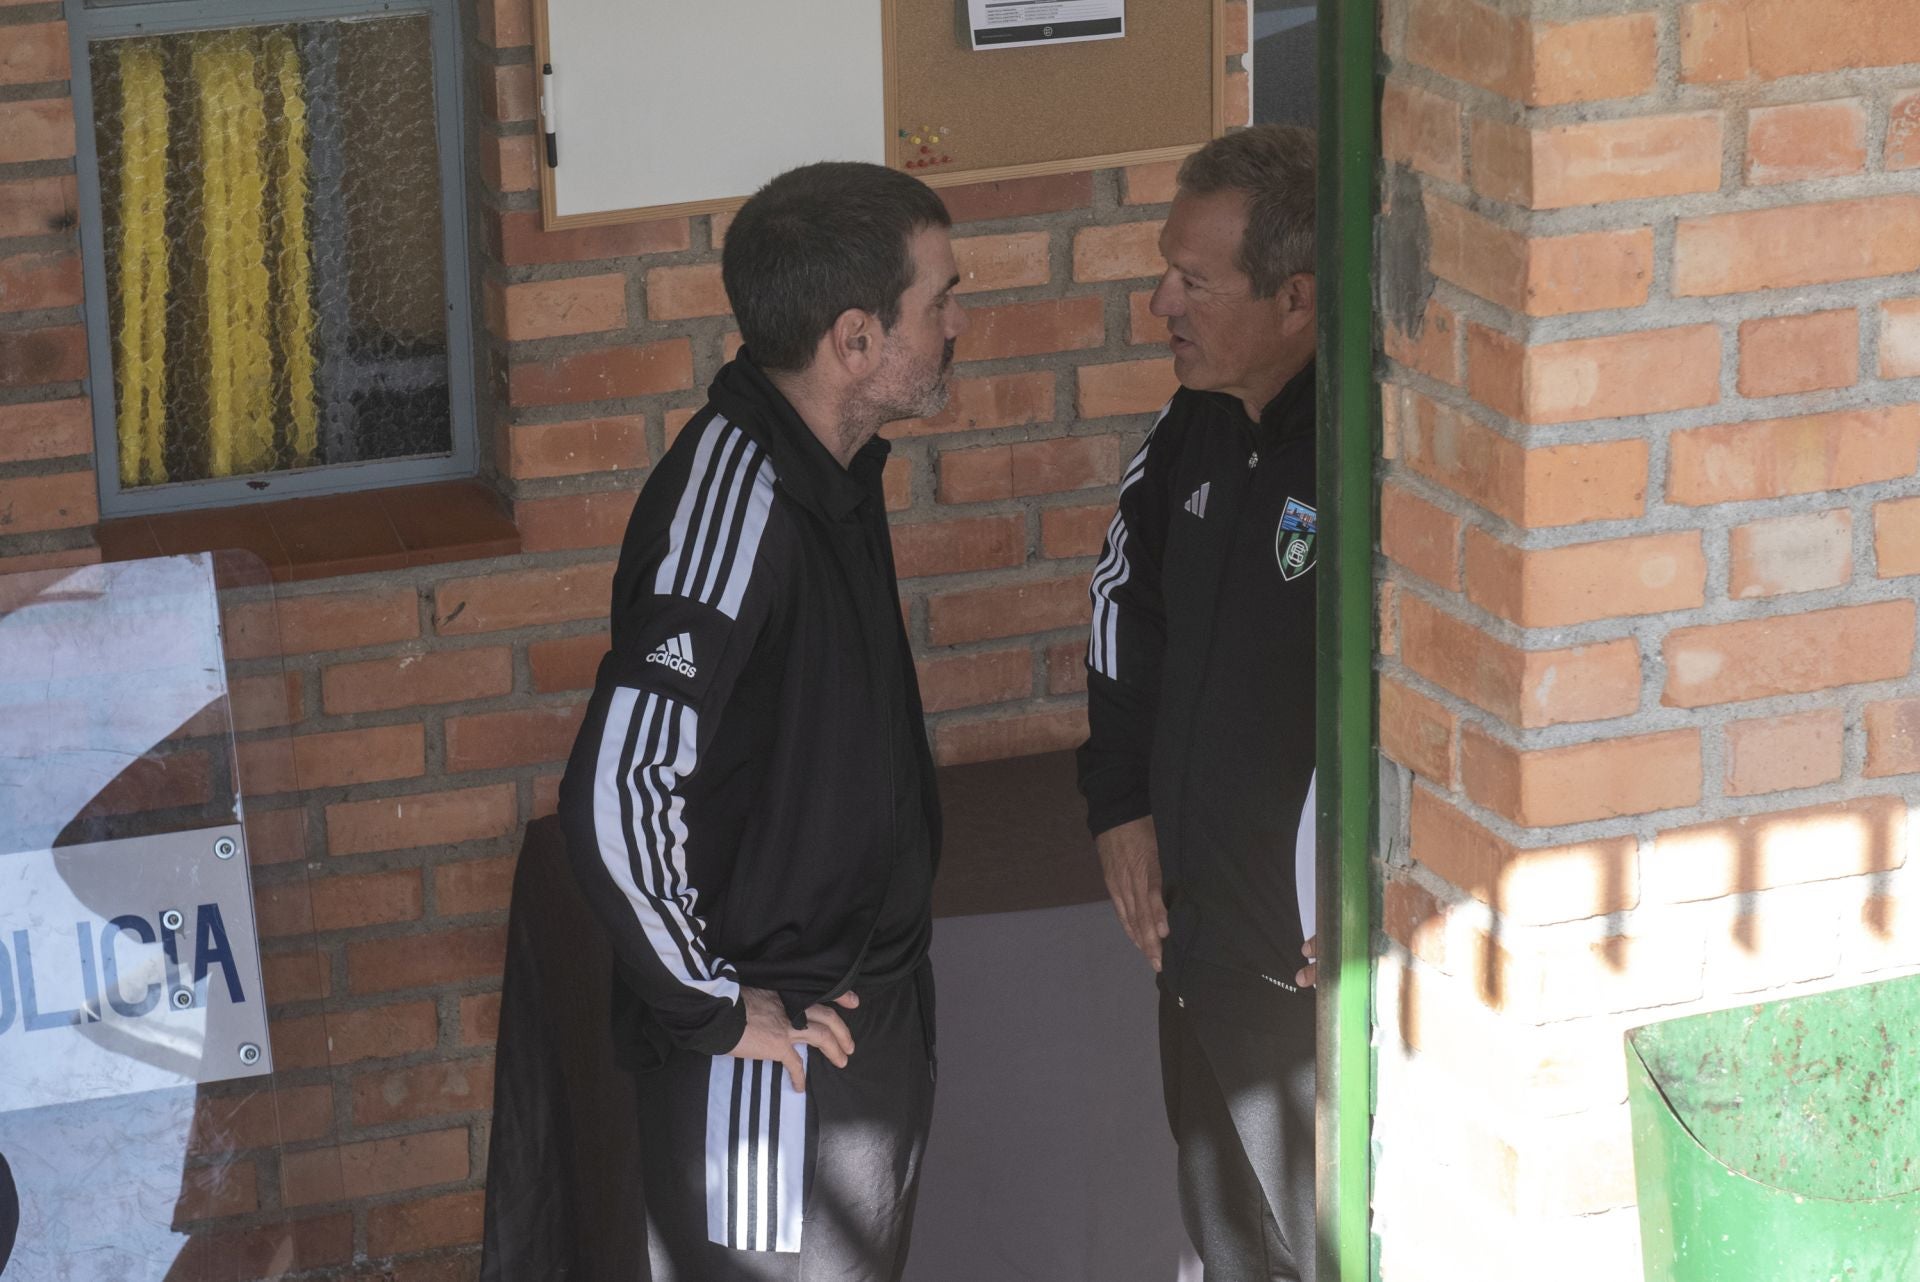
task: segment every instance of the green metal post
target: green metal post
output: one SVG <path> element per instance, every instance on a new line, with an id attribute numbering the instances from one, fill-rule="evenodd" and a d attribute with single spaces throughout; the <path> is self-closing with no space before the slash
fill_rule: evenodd
<path id="1" fill-rule="evenodd" d="M 1318 588 L 1318 834 L 1319 926 L 1322 994 L 1319 1005 L 1319 1282 L 1360 1282 L 1371 1275 L 1371 861 L 1375 819 L 1373 573 L 1377 393 L 1373 378 L 1372 278 L 1377 128 L 1375 0 L 1318 0 L 1320 157 L 1317 277 L 1320 321 L 1318 497 L 1328 525 Z"/>

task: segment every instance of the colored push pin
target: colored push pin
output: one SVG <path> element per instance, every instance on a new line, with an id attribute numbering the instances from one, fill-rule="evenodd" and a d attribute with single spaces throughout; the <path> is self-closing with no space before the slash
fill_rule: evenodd
<path id="1" fill-rule="evenodd" d="M 928 141 L 934 144 L 938 144 L 941 139 L 938 133 L 930 134 Z"/>

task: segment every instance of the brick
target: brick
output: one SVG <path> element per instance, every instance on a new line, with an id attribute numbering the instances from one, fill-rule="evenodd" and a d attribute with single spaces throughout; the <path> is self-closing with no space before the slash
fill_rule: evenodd
<path id="1" fill-rule="evenodd" d="M 1920 62 L 1920 30 L 1912 21 L 1912 10 L 1901 0 L 1848 0 L 1832 5 L 1802 0 L 1776 0 L 1772 3 L 1747 6 L 1746 17 L 1754 73 L 1765 79 L 1840 70 Z"/>
<path id="2" fill-rule="evenodd" d="M 1604 720 L 1629 715 L 1639 707 L 1641 681 L 1638 648 L 1630 639 L 1547 651 L 1523 651 L 1510 647 L 1413 595 L 1396 594 L 1400 655 L 1409 670 L 1521 728 L 1538 728 L 1561 723 Z"/>
<path id="3" fill-rule="evenodd" d="M 1231 59 L 1250 52 L 1252 34 L 1249 0 L 1226 0 L 1222 7 L 1223 44 L 1225 56 Z"/>
<path id="4" fill-rule="evenodd" d="M 1721 333 L 1716 325 L 1699 325 L 1526 346 L 1481 325 L 1468 326 L 1469 388 L 1475 399 L 1509 417 L 1538 425 L 1647 415 L 1716 404 L 1720 398 Z"/>
<path id="5" fill-rule="evenodd" d="M 1460 585 L 1459 543 L 1462 523 L 1458 518 L 1420 498 L 1402 486 L 1390 482 L 1382 487 L 1380 498 L 1380 549 L 1385 556 L 1441 587 L 1457 591 Z"/>
<path id="6" fill-rule="evenodd" d="M 517 829 L 517 799 L 513 784 L 503 783 L 481 787 L 414 794 L 375 800 L 333 803 L 325 808 L 328 854 L 340 856 L 491 840 L 507 836 Z"/>
<path id="7" fill-rule="evenodd" d="M 47 177 L 21 178 L 0 181 L 0 238 L 35 237 L 72 232 L 78 217 L 77 190 L 75 176 L 68 174 Z"/>
<path id="8" fill-rule="evenodd" d="M 1078 282 L 1118 281 L 1157 277 L 1166 269 L 1158 247 L 1162 221 L 1154 220 L 1103 226 L 1086 227 L 1076 233 L 1073 244 L 1073 279 Z"/>
<path id="9" fill-rule="evenodd" d="M 692 387 L 692 355 L 690 342 L 682 337 L 645 344 L 618 346 L 540 360 L 513 363 L 509 370 L 509 402 L 516 406 L 568 404 L 625 399 Z"/>
<path id="10" fill-rule="evenodd" d="M 1457 386 L 1463 379 L 1457 341 L 1458 319 L 1452 311 L 1436 300 L 1431 300 L 1424 313 L 1417 334 L 1401 330 L 1390 318 L 1383 318 L 1383 345 L 1388 358 L 1437 380 Z"/>
<path id="11" fill-rule="evenodd" d="M 366 1209 L 368 1253 L 375 1259 L 478 1241 L 483 1231 L 485 1190 L 475 1189 L 420 1199 L 371 1206 Z"/>
<path id="12" fill-rule="evenodd" d="M 1527 22 L 1471 0 L 1416 0 L 1410 6 L 1405 38 L 1407 59 L 1450 77 L 1517 100 L 1527 96 L 1531 47 Z"/>
<path id="13" fill-rule="evenodd" d="M 955 223 L 1029 217 L 1086 208 L 1092 203 L 1093 175 L 1089 170 L 1069 173 L 973 184 L 940 189 L 938 193 Z"/>
<path id="14" fill-rule="evenodd" d="M 97 564 L 101 561 L 99 548 L 89 545 L 41 553 L 0 556 L 0 575 L 9 576 L 33 574 Z"/>
<path id="15" fill-rule="evenodd" d="M 1170 203 L 1177 193 L 1177 177 L 1182 161 L 1164 161 L 1126 167 L 1123 171 L 1124 203 L 1128 205 L 1153 205 Z"/>
<path id="16" fill-rule="evenodd" d="M 1867 117 L 1865 101 L 1854 99 L 1753 108 L 1749 114 L 1745 177 L 1749 185 L 1769 185 L 1857 174 L 1865 170 Z"/>
<path id="17" fill-rule="evenodd" d="M 534 119 L 538 107 L 532 63 L 496 65 L 482 79 L 482 105 L 488 119 L 497 123 L 509 123 Z"/>
<path id="18" fill-rule="evenodd" d="M 1010 447 L 1002 445 L 966 450 L 946 450 L 940 452 L 936 496 L 941 504 L 962 504 L 1012 498 L 1012 456 Z"/>
<path id="19" fill-rule="evenodd" d="M 1113 435 L 1063 437 L 1041 441 L 1017 442 L 1008 447 L 1011 490 L 1014 497 L 1018 498 L 1119 483 L 1123 459 L 1119 438 Z"/>
<path id="20" fill-rule="evenodd" d="M 1028 647 L 924 659 L 917 664 L 923 705 L 928 714 L 1025 699 L 1033 694 L 1033 653 Z"/>
<path id="21" fill-rule="evenodd" d="M 1071 558 L 1097 555 L 1101 550 L 1114 514 L 1112 504 L 1050 508 L 1041 511 L 1041 549 L 1044 556 L 1050 558 Z"/>
<path id="22" fill-rule="evenodd" d="M 1541 106 L 1635 97 L 1652 90 L 1657 75 L 1657 17 L 1651 13 L 1634 13 L 1576 21 L 1534 24 L 1531 35 L 1531 82 L 1525 102 Z"/>
<path id="23" fill-rule="evenodd" d="M 456 1128 L 287 1154 L 281 1157 L 281 1205 L 291 1207 L 375 1197 L 410 1189 L 466 1180 L 470 1172 L 468 1129 Z"/>
<path id="24" fill-rule="evenodd" d="M 78 381 L 86 375 L 87 350 L 84 329 L 78 326 L 16 330 L 0 330 L 0 388 L 25 388 L 43 384 Z M 0 112 L 8 104 L 0 103 Z M 0 127 L 0 138 L 6 135 Z"/>
<path id="25" fill-rule="evenodd" d="M 90 526 L 98 522 L 99 516 L 95 478 L 91 470 L 38 476 L 20 476 L 0 478 L 0 537 Z"/>
<path id="26" fill-rule="evenodd" d="M 1725 787 L 1729 796 L 1747 796 L 1818 786 L 1838 781 L 1843 772 L 1844 713 L 1837 709 L 1823 709 L 1809 712 L 1733 722 L 1726 727 Z"/>
<path id="27" fill-rule="evenodd" d="M 1437 967 L 1445 966 L 1446 914 L 1438 898 L 1422 886 L 1397 878 L 1384 883 L 1381 920 L 1383 930 L 1391 940 L 1408 949 L 1411 954 Z"/>
<path id="28" fill-rule="evenodd" d="M 1167 322 L 1151 312 L 1152 290 L 1140 290 L 1129 294 L 1129 323 L 1128 342 L 1134 345 L 1163 345 L 1168 341 L 1169 333 Z"/>
<path id="29" fill-rule="evenodd" d="M 1399 81 L 1390 81 L 1384 89 L 1381 106 L 1381 143 L 1383 159 L 1392 164 L 1400 164 L 1443 181 L 1456 183 L 1464 181 L 1462 112 L 1459 103 Z"/>
<path id="30" fill-rule="evenodd" d="M 1884 378 L 1901 378 L 1920 377 L 1920 298 L 1889 301 L 1881 305 L 1881 341 L 1879 363 L 1880 376 Z"/>
<path id="31" fill-rule="evenodd" d="M 1414 861 L 1494 909 L 1504 921 L 1523 926 L 1571 921 L 1631 910 L 1640 902 L 1640 863 L 1637 838 L 1626 836 L 1536 848 L 1520 848 L 1477 823 L 1428 789 L 1415 787 L 1410 816 L 1410 853 Z"/>
<path id="32" fill-rule="evenodd" d="M 494 1074 L 492 1057 L 437 1062 L 410 1068 L 372 1071 L 358 1075 L 353 1083 L 352 1114 L 354 1127 L 368 1127 L 491 1110 Z"/>
<path id="33" fill-rule="evenodd" d="M 1704 930 L 1694 927 L 1672 927 L 1652 935 L 1612 935 L 1595 942 L 1584 927 L 1545 932 L 1523 949 L 1489 941 L 1482 967 L 1482 996 L 1489 1006 L 1525 1023 L 1540 1023 L 1696 1001 L 1702 994 L 1705 951 Z M 1618 1052 L 1617 1024 L 1613 1049 Z"/>
<path id="34" fill-rule="evenodd" d="M 194 1113 L 185 1151 L 193 1157 L 223 1157 L 253 1149 L 312 1141 L 326 1136 L 332 1130 L 332 1089 L 324 1085 L 282 1085 L 271 1091 L 253 1091 L 236 1095 L 201 1095 Z"/>
<path id="35" fill-rule="evenodd" d="M 507 194 L 534 190 L 538 184 L 538 164 L 533 133 L 524 133 L 481 140 L 480 149 L 483 177 L 490 187 Z"/>
<path id="36" fill-rule="evenodd" d="M 1456 715 L 1439 703 L 1384 675 L 1379 681 L 1379 745 L 1384 755 L 1429 779 L 1451 788 L 1454 779 L 1453 754 L 1459 722 Z"/>
<path id="37" fill-rule="evenodd" d="M 502 211 L 498 216 L 497 230 L 502 264 L 508 266 L 578 262 L 593 260 L 624 260 L 647 254 L 681 252 L 690 248 L 690 226 L 687 218 L 665 219 L 548 231 L 542 229 L 538 211 Z"/>
<path id="38" fill-rule="evenodd" d="M 1424 199 L 1430 235 L 1429 268 L 1436 275 L 1503 307 L 1537 317 L 1642 306 L 1649 298 L 1653 269 L 1653 238 L 1651 229 L 1581 233 L 1558 236 L 1527 236 L 1501 226 L 1430 192 Z"/>
<path id="39" fill-rule="evenodd" d="M 438 1038 L 438 1017 L 433 1001 L 416 1001 L 347 1010 L 332 1010 L 324 1016 L 326 1035 L 331 1045 L 331 1062 L 336 1066 L 365 1060 L 397 1057 L 432 1049 Z"/>
<path id="40" fill-rule="evenodd" d="M 1920 699 L 1904 699 L 1870 703 L 1865 710 L 1867 753 L 1864 774 L 1868 777 L 1882 777 L 1920 772 Z"/>
<path id="41" fill-rule="evenodd" d="M 1839 965 L 1841 950 L 1839 906 L 1832 897 L 1796 888 L 1745 898 L 1727 930 L 1709 933 L 1707 984 L 1712 993 L 1745 993 L 1832 976 Z"/>
<path id="42" fill-rule="evenodd" d="M 291 1220 L 280 1216 L 260 1227 L 215 1232 L 198 1229 L 182 1239 L 178 1254 L 170 1263 L 170 1271 L 183 1278 L 238 1278 L 271 1277 L 284 1272 L 298 1273 L 351 1262 L 353 1254 L 353 1218 L 349 1212 Z"/>
<path id="43" fill-rule="evenodd" d="M 331 995 L 330 965 L 327 956 L 317 951 L 262 955 L 263 984 L 268 1004 L 275 1005 L 324 1000 Z"/>
<path id="44" fill-rule="evenodd" d="M 1415 412 L 1404 422 L 1402 447 L 1409 465 L 1417 472 L 1494 513 L 1529 528 L 1575 524 L 1592 520 L 1634 518 L 1643 513 L 1649 449 L 1643 440 L 1525 449 L 1472 419 L 1424 398 L 1415 398 Z"/>
<path id="45" fill-rule="evenodd" d="M 993 716 L 967 721 L 945 721 L 934 730 L 934 750 L 937 764 L 944 766 L 1021 757 L 1076 748 L 1087 739 L 1087 726 L 1085 706 L 1076 706 L 1016 716 Z"/>
<path id="46" fill-rule="evenodd" d="M 259 740 L 239 745 L 240 776 L 249 791 L 261 794 L 310 790 L 417 777 L 425 771 L 424 736 L 422 726 L 412 724 L 301 735 L 285 741 Z"/>
<path id="47" fill-rule="evenodd" d="M 957 295 L 1043 285 L 1050 279 L 1050 234 L 1042 231 L 1000 235 L 955 238 L 951 243 L 961 281 L 955 291 Z"/>
<path id="48" fill-rule="evenodd" d="M 517 854 L 497 858 L 470 860 L 436 866 L 432 873 L 436 916 L 453 917 L 480 913 L 503 912 L 509 907 L 512 885 L 518 862 Z"/>
<path id="49" fill-rule="evenodd" d="M 1875 563 L 1877 576 L 1883 578 L 1898 577 L 1920 573 L 1920 498 L 1882 502 L 1874 508 Z"/>
<path id="50" fill-rule="evenodd" d="M 251 1213 L 259 1209 L 258 1182 L 258 1166 L 252 1161 L 233 1161 L 186 1168 L 181 1175 L 178 1199 L 171 1212 L 176 1222 L 189 1222 Z"/>
<path id="51" fill-rule="evenodd" d="M 1697 506 L 1843 489 L 1912 475 L 1920 464 L 1920 404 L 1877 409 L 1864 409 L 1678 431 L 1669 438 L 1668 499 L 1675 504 Z"/>
<path id="52" fill-rule="evenodd" d="M 1689 902 L 1894 869 L 1903 863 L 1906 807 L 1899 797 L 1867 797 L 1832 805 L 1720 820 L 1659 833 L 1646 868 L 1645 888 L 1649 899 L 1662 902 Z"/>
<path id="53" fill-rule="evenodd" d="M 612 273 L 505 285 L 489 284 L 487 318 L 493 331 L 510 342 L 597 333 L 626 327 L 628 320 L 625 274 Z"/>
<path id="54" fill-rule="evenodd" d="M 549 424 L 512 426 L 505 430 L 502 470 L 515 479 L 540 479 L 646 468 L 651 463 L 646 434 L 646 419 L 641 414 Z"/>
<path id="55" fill-rule="evenodd" d="M 558 704 L 452 717 L 446 723 L 446 768 L 451 773 L 566 761 L 585 711 L 584 705 Z"/>
<path id="56" fill-rule="evenodd" d="M 970 327 L 956 342 L 956 360 L 973 361 L 1037 355 L 1098 347 L 1105 343 L 1104 301 L 1098 294 L 1079 297 L 974 308 L 969 311 Z"/>
<path id="57" fill-rule="evenodd" d="M 711 263 L 653 268 L 646 275 L 647 315 L 652 320 L 680 320 L 703 317 L 730 315 L 731 309 L 722 280 L 720 263 Z"/>
<path id="58" fill-rule="evenodd" d="M 1915 602 L 1902 600 L 1675 630 L 1664 642 L 1667 679 L 1663 704 L 1691 708 L 1889 680 L 1909 674 L 1915 635 Z"/>
<path id="59" fill-rule="evenodd" d="M 478 32 L 484 43 L 499 50 L 530 45 L 532 32 L 531 7 L 527 0 L 477 0 Z"/>
<path id="60" fill-rule="evenodd" d="M 352 943 L 347 946 L 347 971 L 350 989 L 358 995 L 414 988 L 429 988 L 466 983 L 475 980 L 499 980 L 503 965 L 506 929 L 502 924 L 452 928 L 430 933 Z"/>
<path id="61" fill-rule="evenodd" d="M 891 531 L 897 576 L 904 579 L 1020 566 L 1026 560 L 1025 521 L 1018 513 L 1001 516 L 895 525 Z"/>
<path id="62" fill-rule="evenodd" d="M 927 606 L 928 642 L 934 646 L 948 645 L 1069 628 L 1085 628 L 1092 615 L 1084 575 L 1006 584 L 929 596 Z"/>
<path id="63" fill-rule="evenodd" d="M 911 458 L 904 456 L 889 458 L 883 468 L 882 479 L 882 490 L 885 509 L 889 514 L 907 510 L 912 504 L 913 482 L 913 464 Z"/>
<path id="64" fill-rule="evenodd" d="M 1717 112 L 1554 125 L 1536 131 L 1483 117 L 1472 124 L 1473 186 L 1484 196 L 1526 208 L 1545 210 L 1718 191 L 1722 181 L 1722 119 Z"/>
<path id="65" fill-rule="evenodd" d="M 1704 3 L 1689 4 L 1681 12 L 1681 45 L 1682 81 L 1692 84 L 1713 84 L 1746 79 L 1752 73 L 1745 20 L 1745 0 L 1708 0 Z"/>
<path id="66" fill-rule="evenodd" d="M 1052 371 L 1028 371 L 981 378 L 954 378 L 950 383 L 950 396 L 946 409 L 932 418 L 897 422 L 882 430 L 886 438 L 896 439 L 1050 422 L 1054 415 L 1055 381 Z"/>
<path id="67" fill-rule="evenodd" d="M 10 164 L 64 160 L 75 155 L 75 129 L 70 99 L 63 98 L 53 100 L 15 101 L 0 102 L 0 164 Z"/>
<path id="68" fill-rule="evenodd" d="M 1920 92 L 1913 92 L 1897 97 L 1890 106 L 1883 164 L 1887 170 L 1897 172 L 1920 167 Z"/>
<path id="69" fill-rule="evenodd" d="M 223 612 L 222 629 L 225 652 L 229 660 L 263 658 L 350 649 L 410 640 L 419 637 L 418 598 L 412 589 L 345 593 L 337 592 L 281 598 L 271 603 L 247 603 L 232 605 Z"/>
<path id="70" fill-rule="evenodd" d="M 1154 413 L 1163 407 L 1178 386 L 1171 358 L 1100 365 L 1083 365 L 1076 369 L 1078 407 L 1081 418 L 1092 419 L 1117 415 Z"/>
<path id="71" fill-rule="evenodd" d="M 82 289 L 79 255 L 70 250 L 20 253 L 0 258 L 0 313 L 73 307 L 81 303 Z"/>
<path id="72" fill-rule="evenodd" d="M 463 701 L 507 694 L 513 686 L 512 653 L 504 646 L 406 655 L 331 666 L 323 674 L 322 707 L 330 716 Z"/>
<path id="73" fill-rule="evenodd" d="M 610 648 L 610 636 L 603 631 L 584 635 L 530 643 L 527 651 L 533 689 L 537 693 L 550 693 L 591 688 L 595 680 L 599 664 Z"/>
<path id="74" fill-rule="evenodd" d="M 1461 736 L 1461 775 L 1467 795 L 1476 803 L 1523 827 L 1544 828 L 1692 806 L 1701 799 L 1702 777 L 1699 730 L 1692 729 L 1595 741 L 1562 748 L 1530 750 L 1513 748 L 1469 725 Z"/>
<path id="75" fill-rule="evenodd" d="M 1045 653 L 1046 687 L 1049 694 L 1071 694 L 1084 693 L 1087 687 L 1086 670 L 1087 646 L 1078 642 L 1064 642 L 1046 647 Z"/>
<path id="76" fill-rule="evenodd" d="M 540 569 L 446 581 L 437 588 L 434 599 L 435 630 L 442 635 L 464 635 L 591 618 L 604 618 L 607 612 L 614 563 L 596 562 L 557 569 Z"/>
<path id="77" fill-rule="evenodd" d="M 249 801 L 244 819 L 245 835 L 249 864 L 257 868 L 304 859 L 307 853 L 306 814 L 304 810 L 294 808 L 270 810 L 254 805 Z"/>
<path id="78" fill-rule="evenodd" d="M 516 501 L 513 519 L 521 535 L 523 552 L 531 553 L 619 547 L 622 542 L 637 498 L 637 490 L 620 489 Z"/>
<path id="79" fill-rule="evenodd" d="M 1222 118 L 1228 126 L 1252 125 L 1251 98 L 1251 76 L 1245 70 L 1228 72 L 1222 94 L 1223 104 Z"/>
<path id="80" fill-rule="evenodd" d="M 311 882 L 307 890 L 311 897 L 314 931 L 330 931 L 416 920 L 422 916 L 424 902 L 420 871 L 410 870 L 322 878 Z"/>
<path id="81" fill-rule="evenodd" d="M 1892 195 L 1852 200 L 1800 205 L 1679 220 L 1675 233 L 1672 289 L 1676 296 L 1712 296 L 1905 274 L 1920 269 L 1920 195 Z"/>
<path id="82" fill-rule="evenodd" d="M 1706 564 L 1700 532 L 1694 531 L 1601 541 L 1546 549 L 1515 549 L 1475 527 L 1468 531 L 1465 544 L 1465 570 L 1469 599 L 1489 612 L 1525 627 L 1561 627 L 1610 618 L 1655 614 L 1698 608 L 1705 603 Z"/>
<path id="83" fill-rule="evenodd" d="M 1765 397 L 1852 386 L 1859 378 L 1859 314 L 1850 308 L 1795 316 L 1767 318 L 1743 322 L 1739 328 L 1740 360 L 1738 390 L 1745 397 Z"/>
<path id="84" fill-rule="evenodd" d="M 1852 577 L 1852 516 L 1846 509 L 1764 520 L 1736 527 L 1730 535 L 1729 597 L 1739 600 L 1832 588 L 1847 582 Z"/>
<path id="85" fill-rule="evenodd" d="M 460 1044 L 465 1045 L 491 1045 L 498 1041 L 501 1000 L 500 992 L 492 992 L 460 997 L 458 1009 L 460 1029 Z"/>

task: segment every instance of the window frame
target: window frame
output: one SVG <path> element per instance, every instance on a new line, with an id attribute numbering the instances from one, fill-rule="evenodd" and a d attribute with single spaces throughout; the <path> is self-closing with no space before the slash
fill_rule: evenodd
<path id="1" fill-rule="evenodd" d="M 76 133 L 76 167 L 96 474 L 102 519 L 236 506 L 296 497 L 345 493 L 470 477 L 477 472 L 477 419 L 472 308 L 465 189 L 464 75 L 456 0 L 245 0 L 237 5 L 214 0 L 114 0 L 89 6 L 85 0 L 64 0 L 72 58 L 71 85 Z M 90 56 L 91 43 L 104 39 L 304 22 L 423 15 L 429 19 L 441 201 L 451 445 L 449 454 L 329 464 L 298 470 L 124 487 L 120 480 L 111 310 Z"/>

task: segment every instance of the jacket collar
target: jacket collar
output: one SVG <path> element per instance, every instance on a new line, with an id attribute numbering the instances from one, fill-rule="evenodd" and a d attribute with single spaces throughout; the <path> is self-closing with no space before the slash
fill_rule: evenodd
<path id="1" fill-rule="evenodd" d="M 1262 449 L 1314 432 L 1315 422 L 1316 364 L 1310 360 L 1264 407 L 1257 422 L 1249 419 L 1243 403 L 1238 397 L 1222 392 L 1200 393 L 1215 404 Z"/>
<path id="2" fill-rule="evenodd" d="M 728 419 L 741 425 L 768 450 L 781 486 L 794 499 L 827 520 L 839 521 L 853 514 L 877 487 L 891 445 L 878 435 L 857 452 L 849 467 L 843 469 L 745 348 L 717 374 L 709 390 L 710 400 Z"/>

